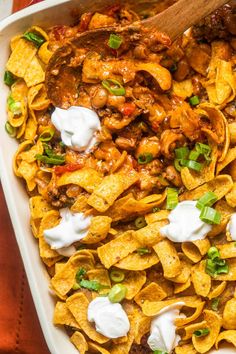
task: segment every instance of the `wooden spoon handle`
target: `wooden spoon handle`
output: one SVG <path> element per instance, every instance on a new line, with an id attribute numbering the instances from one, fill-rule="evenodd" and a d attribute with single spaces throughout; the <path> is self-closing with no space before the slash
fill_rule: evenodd
<path id="1" fill-rule="evenodd" d="M 159 31 L 167 34 L 173 40 L 181 34 L 190 27 L 214 11 L 221 6 L 228 2 L 227 0 L 180 0 L 161 13 L 146 20 L 142 21 L 145 27 L 158 29 Z"/>

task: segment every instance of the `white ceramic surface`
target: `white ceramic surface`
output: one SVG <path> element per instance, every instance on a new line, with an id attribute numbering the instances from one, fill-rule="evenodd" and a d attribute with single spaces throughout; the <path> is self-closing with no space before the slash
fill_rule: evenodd
<path id="1" fill-rule="evenodd" d="M 11 13 L 12 8 L 13 0 L 0 0 L 0 20 L 1 20 L 6 17 L 10 15 Z"/>
<path id="2" fill-rule="evenodd" d="M 34 24 L 45 26 L 71 23 L 70 10 L 76 6 L 87 12 L 95 4 L 99 9 L 99 0 L 60 0 L 47 0 L 43 2 L 29 7 L 3 20 L 0 24 L 0 111 L 0 167 L 1 179 L 7 203 L 19 248 L 24 264 L 30 287 L 42 329 L 50 351 L 53 354 L 78 354 L 78 352 L 70 342 L 68 337 L 64 330 L 57 328 L 52 324 L 52 320 L 55 302 L 55 298 L 50 294 L 48 284 L 48 275 L 40 259 L 38 250 L 37 241 L 32 236 L 29 225 L 29 217 L 28 198 L 20 180 L 15 177 L 12 170 L 12 159 L 17 147 L 17 142 L 10 138 L 5 132 L 4 126 L 7 118 L 6 113 L 6 100 L 8 93 L 8 89 L 3 82 L 3 78 L 5 67 L 9 54 L 9 44 L 10 38 L 19 33 L 23 32 L 29 27 Z M 11 0 L 0 0 L 0 12 L 2 3 L 6 2 L 8 7 Z M 229 353 L 235 354 L 236 350 L 232 349 Z M 114 2 L 114 0 L 107 0 L 107 4 Z"/>

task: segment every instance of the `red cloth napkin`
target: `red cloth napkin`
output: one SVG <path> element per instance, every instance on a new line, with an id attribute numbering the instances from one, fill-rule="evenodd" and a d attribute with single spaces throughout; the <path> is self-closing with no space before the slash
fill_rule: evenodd
<path id="1" fill-rule="evenodd" d="M 0 218 L 1 222 L 0 233 L 0 354 L 50 354 L 44 339 L 35 310 L 21 258 L 15 238 L 11 223 L 4 198 L 2 189 L 0 184 Z M 19 0 L 15 0 L 13 8 L 15 11 L 26 6 L 31 3 L 40 1 Z"/>

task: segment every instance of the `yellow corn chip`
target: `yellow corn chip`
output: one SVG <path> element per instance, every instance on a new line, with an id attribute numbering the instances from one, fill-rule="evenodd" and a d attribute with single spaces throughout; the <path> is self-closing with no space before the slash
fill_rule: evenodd
<path id="1" fill-rule="evenodd" d="M 47 65 L 49 63 L 51 56 L 52 58 L 53 53 L 49 48 L 49 42 L 47 41 L 48 42 L 44 42 L 40 47 L 38 51 L 38 55 L 40 59 L 43 63 Z"/>
<path id="2" fill-rule="evenodd" d="M 211 349 L 215 343 L 216 340 L 219 334 L 221 326 L 221 318 L 216 312 L 209 310 L 205 310 L 203 311 L 204 317 L 204 319 L 207 323 L 207 327 L 210 331 L 208 335 L 204 336 L 198 337 L 194 335 L 192 337 L 192 341 L 195 348 L 199 353 L 205 353 Z"/>
<path id="3" fill-rule="evenodd" d="M 188 80 L 180 81 L 182 82 L 173 81 L 173 84 L 172 89 L 174 94 L 185 99 L 188 97 L 191 97 L 193 93 L 193 87 L 191 79 L 186 79 Z"/>
<path id="4" fill-rule="evenodd" d="M 44 230 L 52 228 L 59 224 L 60 220 L 60 216 L 58 211 L 54 210 L 51 210 L 44 213 L 40 226 L 39 231 L 39 244 L 40 256 L 44 258 L 51 258 L 58 257 L 58 252 L 57 254 L 56 250 L 51 249 L 50 245 L 45 241 L 44 234 Z"/>
<path id="5" fill-rule="evenodd" d="M 224 200 L 220 200 L 215 204 L 214 208 L 221 214 L 221 221 L 219 225 L 214 225 L 213 224 L 212 229 L 208 234 L 209 237 L 214 237 L 221 233 L 225 231 L 226 227 L 231 215 L 234 213 L 234 209 L 228 205 L 228 203 Z"/>
<path id="6" fill-rule="evenodd" d="M 142 315 L 138 318 L 136 329 L 135 338 L 135 343 L 140 344 L 141 342 L 142 337 L 150 331 L 150 328 L 152 319 L 153 318 Z"/>
<path id="7" fill-rule="evenodd" d="M 195 331 L 199 329 L 205 328 L 207 327 L 207 323 L 204 319 L 202 322 L 200 322 L 192 324 L 189 325 L 184 327 L 184 332 L 185 330 L 184 336 L 181 337 L 182 340 L 186 340 L 190 339 Z"/>
<path id="8" fill-rule="evenodd" d="M 57 325 L 65 325 L 79 329 L 80 327 L 71 313 L 68 308 L 65 302 L 58 301 L 56 304 L 54 312 L 53 321 L 54 324 Z"/>
<path id="9" fill-rule="evenodd" d="M 161 263 L 163 268 L 165 278 L 171 278 L 175 277 L 180 274 L 181 270 L 181 263 L 177 252 L 172 242 L 167 239 L 164 239 L 156 244 L 153 248 L 155 252 L 156 252 Z"/>
<path id="10" fill-rule="evenodd" d="M 156 264 L 160 262 L 155 252 L 152 251 L 151 253 L 145 254 L 141 256 L 136 252 L 134 252 L 130 254 L 126 257 L 122 259 L 114 265 L 118 268 L 129 270 L 135 270 L 139 271 L 140 270 L 144 270 L 151 267 Z"/>
<path id="11" fill-rule="evenodd" d="M 37 122 L 35 118 L 30 113 L 28 120 L 27 120 L 24 132 L 24 139 L 27 140 L 34 140 L 37 134 L 38 123 Z"/>
<path id="12" fill-rule="evenodd" d="M 236 207 L 236 182 L 235 184 L 234 182 L 233 187 L 230 192 L 226 194 L 225 198 L 229 206 L 234 207 L 232 208 Z"/>
<path id="13" fill-rule="evenodd" d="M 136 331 L 137 324 L 136 320 L 137 316 L 135 313 L 129 316 L 128 316 L 130 323 L 130 330 L 127 336 L 128 338 L 127 342 L 119 344 L 114 344 L 112 345 L 110 350 L 110 354 L 122 354 L 129 353 L 129 351 L 133 343 Z"/>
<path id="14" fill-rule="evenodd" d="M 87 273 L 89 280 L 95 280 L 99 282 L 101 284 L 107 287 L 107 288 L 101 290 L 99 293 L 107 293 L 111 287 L 111 283 L 108 271 L 106 269 L 100 268 L 102 269 L 93 269 L 88 271 Z"/>
<path id="15" fill-rule="evenodd" d="M 41 64 L 36 56 L 35 55 L 26 70 L 24 75 L 24 79 L 28 87 L 30 87 L 41 83 L 45 81 L 45 72 Z"/>
<path id="16" fill-rule="evenodd" d="M 229 149 L 223 161 L 222 161 L 217 164 L 216 173 L 217 175 L 228 165 L 233 161 L 236 159 L 236 147 L 232 147 L 234 148 Z"/>
<path id="17" fill-rule="evenodd" d="M 192 262 L 196 263 L 200 261 L 202 259 L 203 255 L 205 255 L 210 247 L 210 243 L 208 239 L 206 238 L 207 239 L 192 241 L 194 242 L 188 242 L 182 243 L 181 247 L 183 252 Z"/>
<path id="18" fill-rule="evenodd" d="M 166 210 L 160 210 L 160 211 L 153 213 L 145 215 L 145 219 L 148 225 L 149 224 L 159 221 L 166 220 L 167 220 L 168 216 L 170 212 Z"/>
<path id="19" fill-rule="evenodd" d="M 69 184 L 74 184 L 78 185 L 87 191 L 87 192 L 92 193 L 97 186 L 101 183 L 102 179 L 98 172 L 95 170 L 91 168 L 86 168 L 86 167 L 79 170 L 72 172 L 67 172 L 65 173 L 58 179 L 57 184 L 59 187 L 62 186 Z"/>
<path id="20" fill-rule="evenodd" d="M 226 302 L 223 313 L 223 327 L 226 329 L 230 330 L 234 330 L 236 327 L 236 319 L 235 315 L 236 311 L 236 298 L 231 298 L 230 300 Z"/>
<path id="21" fill-rule="evenodd" d="M 140 291 L 134 298 L 134 300 L 141 308 L 143 304 L 146 300 L 147 300 L 151 302 L 154 302 L 162 300 L 167 297 L 167 293 L 165 291 L 161 286 L 156 283 L 153 282 L 151 283 Z"/>
<path id="22" fill-rule="evenodd" d="M 93 353 L 107 354 L 111 354 L 109 353 L 111 352 L 106 349 L 102 347 L 96 343 L 95 343 L 88 341 L 88 347 L 90 352 Z"/>
<path id="23" fill-rule="evenodd" d="M 227 284 L 227 282 L 226 281 L 222 281 L 222 282 L 211 290 L 207 297 L 210 299 L 216 298 L 217 297 L 221 295 L 225 289 Z"/>
<path id="24" fill-rule="evenodd" d="M 156 244 L 161 240 L 163 239 L 163 237 L 160 232 L 161 227 L 162 227 L 168 223 L 168 221 L 166 220 L 161 220 L 163 221 L 158 221 L 154 223 L 148 225 L 134 232 L 134 236 L 141 245 L 150 247 Z"/>
<path id="25" fill-rule="evenodd" d="M 178 354 L 198 354 L 197 352 L 191 343 L 189 344 L 184 344 L 180 346 L 177 346 L 175 349 L 175 353 Z"/>
<path id="26" fill-rule="evenodd" d="M 215 345 L 218 350 L 219 344 L 222 340 L 228 341 L 226 342 L 231 343 L 235 346 L 233 347 L 236 347 L 236 330 L 228 330 L 221 332 L 218 337 L 215 344 Z"/>
<path id="27" fill-rule="evenodd" d="M 191 275 L 192 281 L 196 294 L 201 296 L 205 297 L 209 294 L 211 287 L 211 277 L 205 272 L 206 262 L 207 261 L 202 261 L 193 267 L 192 266 Z"/>
<path id="28" fill-rule="evenodd" d="M 88 244 L 94 244 L 99 242 L 105 239 L 110 229 L 110 224 L 111 226 L 112 219 L 106 216 L 96 216 L 92 218 L 88 233 L 81 241 L 81 243 Z"/>
<path id="29" fill-rule="evenodd" d="M 105 337 L 97 332 L 96 331 L 92 323 L 90 323 L 87 319 L 87 314 L 89 303 L 88 299 L 86 297 L 83 293 L 76 293 L 68 298 L 66 301 L 66 304 L 78 323 L 80 327 L 85 333 L 89 338 L 101 344 L 106 343 L 109 339 Z"/>
<path id="30" fill-rule="evenodd" d="M 229 266 L 229 272 L 227 274 L 223 274 L 217 275 L 216 280 L 225 281 L 235 281 L 236 279 L 236 259 L 234 258 L 230 259 L 228 259 L 227 262 Z"/>
<path id="31" fill-rule="evenodd" d="M 174 286 L 174 294 L 178 294 L 184 291 L 190 287 L 191 285 L 191 278 L 190 278 L 185 282 L 187 283 L 176 283 Z"/>
<path id="32" fill-rule="evenodd" d="M 17 80 L 11 87 L 11 92 L 10 97 L 16 102 L 20 105 L 20 110 L 19 114 L 14 114 L 11 109 L 11 105 L 7 105 L 8 120 L 13 127 L 20 127 L 17 136 L 22 136 L 24 132 L 25 128 L 25 124 L 27 120 L 28 114 L 27 107 L 26 102 L 27 104 L 27 93 L 28 89 L 24 81 L 22 80 Z"/>
<path id="33" fill-rule="evenodd" d="M 132 231 L 127 231 L 115 239 L 109 242 L 102 246 L 97 248 L 99 259 L 100 257 L 101 262 L 105 267 L 109 269 L 111 266 L 117 263 L 117 261 L 121 260 L 140 247 L 140 245 L 138 241 L 134 238 L 134 232 Z"/>
<path id="34" fill-rule="evenodd" d="M 133 299 L 140 291 L 146 281 L 146 272 L 144 271 L 130 271 L 126 272 L 124 281 L 122 281 L 122 284 L 126 286 L 127 290 L 126 299 L 129 300 Z"/>
<path id="35" fill-rule="evenodd" d="M 75 213 L 79 213 L 81 212 L 83 213 L 87 211 L 92 208 L 87 204 L 87 201 L 89 194 L 85 193 L 80 193 L 76 198 L 76 200 L 72 206 L 71 207 L 71 211 Z"/>
<path id="36" fill-rule="evenodd" d="M 236 249 L 235 242 L 232 242 L 221 245 L 217 245 L 217 249 L 218 248 L 220 253 L 220 257 L 224 259 L 231 258 L 232 258 L 236 257 Z"/>
<path id="37" fill-rule="evenodd" d="M 88 344 L 85 338 L 82 333 L 81 333 L 77 331 L 75 332 L 74 332 L 70 339 L 71 341 L 79 351 L 80 354 L 85 354 L 87 352 L 88 348 Z"/>
<path id="38" fill-rule="evenodd" d="M 45 109 L 49 106 L 50 102 L 50 100 L 48 99 L 45 85 L 40 83 L 35 86 L 30 87 L 30 88 L 28 92 L 28 105 L 31 110 L 36 110 L 36 111 Z"/>
<path id="39" fill-rule="evenodd" d="M 191 263 L 188 262 L 187 259 L 185 259 L 183 254 L 179 253 L 179 255 L 178 255 L 180 259 L 181 267 L 181 271 L 176 277 L 170 278 L 168 279 L 172 281 L 172 282 L 185 284 L 188 280 L 190 278 L 191 270 Z"/>
<path id="40" fill-rule="evenodd" d="M 29 200 L 29 204 L 31 215 L 32 218 L 35 219 L 42 218 L 46 213 L 52 209 L 52 206 L 46 202 L 44 198 L 43 200 L 43 197 L 38 195 L 38 196 L 31 197 Z"/>
<path id="41" fill-rule="evenodd" d="M 14 74 L 15 76 L 23 78 L 32 60 L 35 56 L 37 49 L 35 45 L 31 42 L 21 38 L 22 39 L 18 40 L 14 49 L 12 52 L 10 57 L 6 65 L 7 70 L 8 70 Z"/>
<path id="42" fill-rule="evenodd" d="M 36 187 L 35 176 L 38 170 L 38 166 L 37 163 L 29 163 L 23 160 L 20 164 L 18 168 L 17 172 L 19 176 L 25 179 L 27 186 L 28 190 L 31 191 Z"/>

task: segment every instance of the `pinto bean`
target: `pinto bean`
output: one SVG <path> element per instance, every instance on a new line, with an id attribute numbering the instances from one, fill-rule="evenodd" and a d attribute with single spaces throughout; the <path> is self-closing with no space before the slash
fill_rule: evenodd
<path id="1" fill-rule="evenodd" d="M 174 168 L 175 167 L 171 165 L 166 168 L 166 179 L 173 183 L 176 187 L 181 187 L 183 185 L 181 177 L 177 170 Z"/>
<path id="2" fill-rule="evenodd" d="M 190 71 L 190 67 L 186 59 L 184 58 L 180 60 L 177 66 L 177 69 L 174 74 L 174 79 L 177 81 L 183 81 L 189 73 Z"/>
<path id="3" fill-rule="evenodd" d="M 102 108 L 106 105 L 108 99 L 108 95 L 107 90 L 101 87 L 98 87 L 93 94 L 91 98 L 91 103 L 93 107 L 97 109 Z"/>

